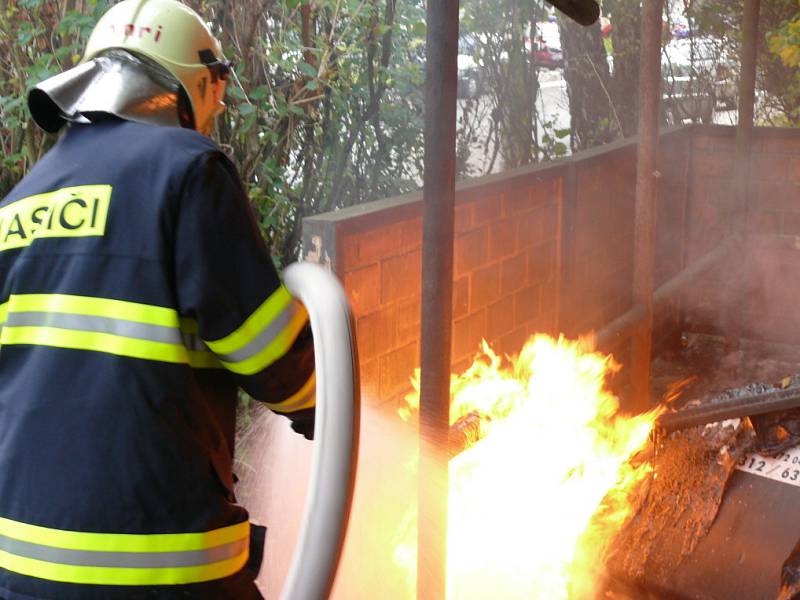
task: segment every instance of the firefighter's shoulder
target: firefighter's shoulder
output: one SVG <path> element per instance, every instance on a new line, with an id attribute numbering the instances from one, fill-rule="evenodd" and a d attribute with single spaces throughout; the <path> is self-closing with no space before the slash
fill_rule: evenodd
<path id="1" fill-rule="evenodd" d="M 134 143 L 140 145 L 157 154 L 178 152 L 193 156 L 209 152 L 221 152 L 219 146 L 210 138 L 193 130 L 175 127 L 167 127 L 152 125 L 130 121 L 118 123 L 123 130 L 121 137 Z"/>

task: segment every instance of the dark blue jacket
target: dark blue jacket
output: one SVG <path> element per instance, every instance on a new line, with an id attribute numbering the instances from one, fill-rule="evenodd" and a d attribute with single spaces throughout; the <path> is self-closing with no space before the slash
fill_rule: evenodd
<path id="1" fill-rule="evenodd" d="M 112 600 L 118 598 L 236 598 L 243 580 L 253 581 L 246 569 L 250 533 L 247 512 L 234 502 L 232 466 L 238 387 L 293 419 L 305 434 L 313 424 L 313 355 L 306 313 L 280 283 L 233 165 L 210 139 L 192 131 L 108 119 L 91 125 L 74 125 L 0 205 L 0 597 L 10 600 Z"/>

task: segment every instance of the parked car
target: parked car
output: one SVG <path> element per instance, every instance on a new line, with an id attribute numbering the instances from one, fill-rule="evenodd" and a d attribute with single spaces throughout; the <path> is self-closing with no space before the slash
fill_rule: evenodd
<path id="1" fill-rule="evenodd" d="M 736 91 L 736 84 L 732 76 L 734 70 L 730 68 L 725 49 L 717 41 L 710 38 L 682 38 L 672 40 L 666 45 L 662 56 L 663 98 L 663 108 L 667 122 L 674 123 L 682 123 L 687 121 L 711 123 L 718 103 L 728 106 L 735 105 Z"/>
<path id="2" fill-rule="evenodd" d="M 716 105 L 716 100 L 712 83 L 694 72 L 690 66 L 672 63 L 662 66 L 663 83 L 662 92 L 662 108 L 667 122 L 671 124 L 680 124 L 688 121 L 695 122 L 712 123 Z"/>
<path id="3" fill-rule="evenodd" d="M 562 68 L 564 65 L 564 57 L 563 52 L 560 48 L 548 45 L 541 39 L 536 41 L 532 52 L 534 63 L 539 66 L 550 69 Z"/>
<path id="4" fill-rule="evenodd" d="M 457 95 L 461 98 L 473 98 L 477 96 L 481 93 L 481 75 L 480 66 L 476 60 L 478 52 L 478 41 L 474 34 L 465 34 L 459 38 L 457 62 L 458 76 Z"/>

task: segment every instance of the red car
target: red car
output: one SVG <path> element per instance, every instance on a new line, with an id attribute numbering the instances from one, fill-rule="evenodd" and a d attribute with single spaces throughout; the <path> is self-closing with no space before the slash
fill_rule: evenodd
<path id="1" fill-rule="evenodd" d="M 546 68 L 552 69 L 564 67 L 564 58 L 562 49 L 548 46 L 541 40 L 536 42 L 532 53 L 534 64 Z"/>

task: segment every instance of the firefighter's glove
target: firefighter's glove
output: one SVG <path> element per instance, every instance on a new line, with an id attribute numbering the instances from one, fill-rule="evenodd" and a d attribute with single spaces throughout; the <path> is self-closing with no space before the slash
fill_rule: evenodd
<path id="1" fill-rule="evenodd" d="M 291 426 L 294 431 L 302 435 L 308 440 L 314 440 L 315 413 L 315 409 L 311 408 L 286 415 L 291 419 Z"/>

